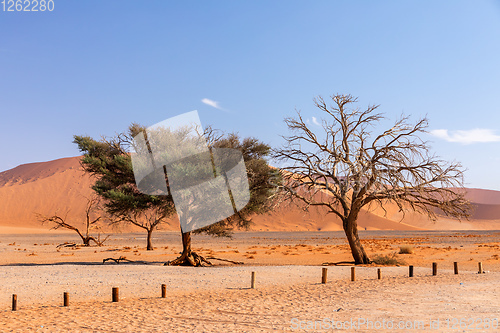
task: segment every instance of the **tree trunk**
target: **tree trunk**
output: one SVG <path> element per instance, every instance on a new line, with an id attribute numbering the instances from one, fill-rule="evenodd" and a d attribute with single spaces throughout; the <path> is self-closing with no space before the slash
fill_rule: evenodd
<path id="1" fill-rule="evenodd" d="M 82 239 L 84 246 L 90 246 L 90 237 L 82 237 Z"/>
<path id="2" fill-rule="evenodd" d="M 191 232 L 185 232 L 187 233 L 182 233 L 182 238 L 183 250 L 182 255 L 189 256 L 191 255 Z"/>
<path id="3" fill-rule="evenodd" d="M 361 264 L 370 264 L 371 262 L 366 253 L 361 243 L 358 235 L 357 222 L 357 216 L 355 217 L 350 217 L 346 219 L 343 223 L 343 227 L 351 249 L 352 255 L 356 265 Z"/>
<path id="4" fill-rule="evenodd" d="M 75 229 L 75 230 L 82 240 L 83 245 L 86 246 L 90 246 L 90 239 L 87 235 L 87 237 L 83 236 L 79 230 L 77 229 Z"/>
<path id="5" fill-rule="evenodd" d="M 203 262 L 210 266 L 212 264 L 207 260 L 201 256 L 191 250 L 191 232 L 182 233 L 181 231 L 182 237 L 183 251 L 180 257 L 172 261 L 166 263 L 163 265 L 171 265 L 194 266 L 203 266 Z"/>
<path id="6" fill-rule="evenodd" d="M 147 249 L 148 251 L 153 250 L 155 249 L 153 248 L 151 239 L 152 237 L 153 228 L 149 228 L 151 229 L 147 229 Z"/>

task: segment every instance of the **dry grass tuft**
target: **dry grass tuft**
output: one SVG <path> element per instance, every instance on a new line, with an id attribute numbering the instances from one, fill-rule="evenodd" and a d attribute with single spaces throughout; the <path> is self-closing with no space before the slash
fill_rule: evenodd
<path id="1" fill-rule="evenodd" d="M 398 257 L 396 252 L 391 253 L 393 254 L 381 255 L 375 255 L 372 260 L 373 263 L 381 265 L 391 266 L 406 265 L 405 261 L 399 258 Z"/>
<path id="2" fill-rule="evenodd" d="M 405 246 L 400 246 L 399 250 L 399 254 L 413 254 L 414 252 L 414 251 L 413 247 L 408 245 L 403 245 Z"/>

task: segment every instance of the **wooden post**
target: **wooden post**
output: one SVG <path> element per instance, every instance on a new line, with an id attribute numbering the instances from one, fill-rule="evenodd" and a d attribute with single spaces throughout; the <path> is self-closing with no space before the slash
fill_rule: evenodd
<path id="1" fill-rule="evenodd" d="M 435 276 L 437 275 L 437 263 L 433 262 L 432 265 L 432 275 Z"/>
<path id="2" fill-rule="evenodd" d="M 322 268 L 322 284 L 326 284 L 327 280 L 327 268 Z"/>
<path id="3" fill-rule="evenodd" d="M 454 262 L 454 274 L 458 274 L 458 262 Z"/>
<path id="4" fill-rule="evenodd" d="M 251 272 L 251 289 L 255 289 L 255 272 Z"/>
<path id="5" fill-rule="evenodd" d="M 351 281 L 355 281 L 355 267 L 351 267 Z"/>
<path id="6" fill-rule="evenodd" d="M 69 294 L 68 292 L 64 292 L 63 295 L 63 306 L 65 307 L 69 306 Z"/>
<path id="7" fill-rule="evenodd" d="M 377 274 L 379 281 L 381 278 L 381 270 L 379 267 L 377 270 Z"/>
<path id="8" fill-rule="evenodd" d="M 166 284 L 162 284 L 161 287 L 161 296 L 162 298 L 166 298 Z"/>
<path id="9" fill-rule="evenodd" d="M 118 302 L 119 300 L 119 288 L 117 287 L 113 287 L 112 290 L 112 302 Z"/>
<path id="10" fill-rule="evenodd" d="M 478 262 L 478 274 L 482 274 L 483 272 L 482 262 Z"/>
<path id="11" fill-rule="evenodd" d="M 413 277 L 413 270 L 414 272 L 413 267 L 411 264 L 409 267 L 409 277 Z"/>
<path id="12" fill-rule="evenodd" d="M 17 294 L 13 294 L 12 297 L 12 311 L 17 311 Z"/>

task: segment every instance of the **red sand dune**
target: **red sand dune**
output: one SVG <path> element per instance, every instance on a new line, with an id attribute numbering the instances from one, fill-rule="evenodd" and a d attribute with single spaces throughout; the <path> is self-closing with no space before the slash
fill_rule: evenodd
<path id="1" fill-rule="evenodd" d="M 4 172 L 0 173 L 0 227 L 41 228 L 40 224 L 36 219 L 34 213 L 51 214 L 57 212 L 66 216 L 73 221 L 83 221 L 86 200 L 92 193 L 91 189 L 92 179 L 84 173 L 79 164 L 79 157 L 70 157 L 47 162 L 25 164 Z M 458 221 L 441 217 L 435 222 L 429 220 L 425 217 L 411 212 L 407 213 L 404 220 L 396 205 L 388 205 L 385 211 L 380 208 L 373 207 L 363 211 L 359 218 L 358 223 L 361 230 L 365 228 L 369 230 L 414 230 L 421 229 L 454 230 L 486 229 L 495 230 L 500 229 L 500 191 L 472 189 L 468 191 L 468 198 L 475 203 L 475 210 L 470 221 Z M 337 230 L 342 230 L 341 221 L 333 214 L 327 214 L 326 209 L 320 208 L 311 209 L 307 213 L 294 206 L 285 206 L 270 214 L 254 216 L 252 230 L 274 231 Z M 164 226 L 163 230 L 180 230 L 176 222 Z"/>
<path id="2" fill-rule="evenodd" d="M 30 227 L 40 227 L 40 223 L 36 221 L 35 213 L 48 214 L 58 213 L 63 215 L 67 214 L 69 219 L 83 219 L 86 202 L 85 197 L 89 197 L 92 193 L 90 188 L 92 181 L 88 175 L 83 172 L 79 164 L 79 158 L 73 157 L 46 162 L 26 164 L 4 172 L 0 173 L 0 225 L 5 226 Z"/>

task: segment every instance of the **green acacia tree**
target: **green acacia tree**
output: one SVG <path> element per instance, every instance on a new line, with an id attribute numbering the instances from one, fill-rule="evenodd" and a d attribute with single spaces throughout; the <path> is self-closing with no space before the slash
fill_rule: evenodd
<path id="1" fill-rule="evenodd" d="M 96 181 L 92 188 L 97 194 L 103 198 L 106 211 L 120 221 L 133 224 L 146 230 L 148 234 L 147 250 L 153 250 L 151 239 L 152 232 L 176 213 L 175 206 L 171 195 L 150 195 L 142 193 L 136 185 L 130 152 L 133 144 L 133 138 L 145 130 L 143 126 L 132 124 L 127 131 L 109 139 L 96 140 L 87 136 L 75 136 L 74 141 L 78 146 L 83 155 L 81 163 L 85 171 L 96 177 Z M 252 214 L 263 213 L 271 209 L 276 186 L 279 182 L 280 176 L 276 169 L 269 166 L 266 158 L 270 153 L 270 147 L 254 138 L 241 139 L 237 134 L 229 134 L 225 135 L 208 127 L 204 134 L 207 139 L 209 149 L 216 148 L 231 148 L 240 150 L 243 156 L 249 182 L 250 198 L 249 203 L 241 210 L 235 214 L 219 222 L 194 231 L 198 233 L 204 233 L 216 236 L 231 236 L 231 232 L 234 228 L 245 229 L 249 228 L 251 222 L 250 218 Z M 200 266 L 211 262 L 191 250 L 191 232 L 181 232 L 182 236 L 183 251 L 179 258 L 165 264 L 172 265 L 185 265 Z M 178 132 L 174 135 L 186 135 Z"/>

